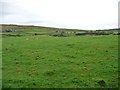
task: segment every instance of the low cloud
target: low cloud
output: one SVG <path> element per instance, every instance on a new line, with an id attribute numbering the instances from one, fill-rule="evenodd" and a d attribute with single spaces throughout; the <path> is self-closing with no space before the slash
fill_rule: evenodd
<path id="1" fill-rule="evenodd" d="M 11 2 L 1 0 L 0 3 L 0 16 L 5 16 L 13 14 L 17 11 L 15 11 L 16 6 L 15 5 L 10 3 Z"/>

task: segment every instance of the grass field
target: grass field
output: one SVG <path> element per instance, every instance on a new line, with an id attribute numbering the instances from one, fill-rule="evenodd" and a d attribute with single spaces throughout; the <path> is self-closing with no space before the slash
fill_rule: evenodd
<path id="1" fill-rule="evenodd" d="M 75 36 L 67 37 L 63 37 L 33 36 L 11 37 L 3 37 L 3 42 L 2 55 L 3 61 L 2 59 L 3 67 L 3 88 L 56 88 L 60 88 L 58 87 L 65 88 L 87 88 L 94 87 L 92 88 L 103 87 L 109 87 L 113 88 L 118 87 L 118 36 L 116 35 L 100 35 L 96 36 L 85 36 L 73 37 Z"/>

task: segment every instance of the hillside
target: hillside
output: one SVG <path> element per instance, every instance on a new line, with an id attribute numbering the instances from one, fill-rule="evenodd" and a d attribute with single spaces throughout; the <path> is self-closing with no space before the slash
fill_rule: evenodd
<path id="1" fill-rule="evenodd" d="M 73 31 L 71 30 L 78 31 L 84 31 L 86 30 L 73 29 L 59 28 L 49 27 L 41 26 L 27 25 L 22 25 L 8 24 L 0 24 L 0 27 L 1 25 L 3 30 L 6 29 L 43 29 L 56 30 L 66 30 Z"/>
<path id="2" fill-rule="evenodd" d="M 45 35 L 50 36 L 57 36 L 62 37 L 75 36 L 79 36 L 83 35 L 81 36 L 88 35 L 106 35 L 115 34 L 115 35 L 119 34 L 118 31 L 118 29 L 114 30 L 116 29 L 101 30 L 87 30 L 71 29 L 61 28 L 45 27 L 41 26 L 25 25 L 21 25 L 8 24 L 4 24 L 0 25 L 1 27 L 2 25 L 2 33 L 0 33 L 4 36 L 27 36 L 25 35 L 29 36 L 33 35 L 31 36 L 39 36 L 37 35 L 41 36 Z"/>

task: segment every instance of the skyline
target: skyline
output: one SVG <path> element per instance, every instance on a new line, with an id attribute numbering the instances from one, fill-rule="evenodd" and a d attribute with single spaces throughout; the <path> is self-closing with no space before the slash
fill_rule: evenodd
<path id="1" fill-rule="evenodd" d="M 88 30 L 93 29 L 91 30 L 102 29 L 107 29 L 118 28 L 118 1 L 120 0 L 90 0 L 92 1 L 84 0 L 23 0 L 25 1 L 17 0 L 1 0 L 0 3 L 1 4 L 0 7 L 1 7 L 0 12 L 1 13 L 0 18 L 0 24 L 9 24 L 28 25 L 42 26 L 49 27 L 61 28 L 76 29 L 83 29 Z"/>

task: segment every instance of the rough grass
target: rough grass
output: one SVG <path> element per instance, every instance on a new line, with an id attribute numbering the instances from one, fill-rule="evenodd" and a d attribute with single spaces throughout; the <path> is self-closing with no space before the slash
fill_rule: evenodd
<path id="1" fill-rule="evenodd" d="M 118 36 L 109 35 L 107 36 L 94 36 L 72 37 L 35 37 L 31 36 L 25 37 L 9 37 L 3 38 L 3 54 L 2 52 L 3 60 L 3 88 L 34 88 L 38 87 L 39 88 L 75 88 L 79 87 L 82 88 L 87 88 L 108 87 L 118 87 Z"/>

